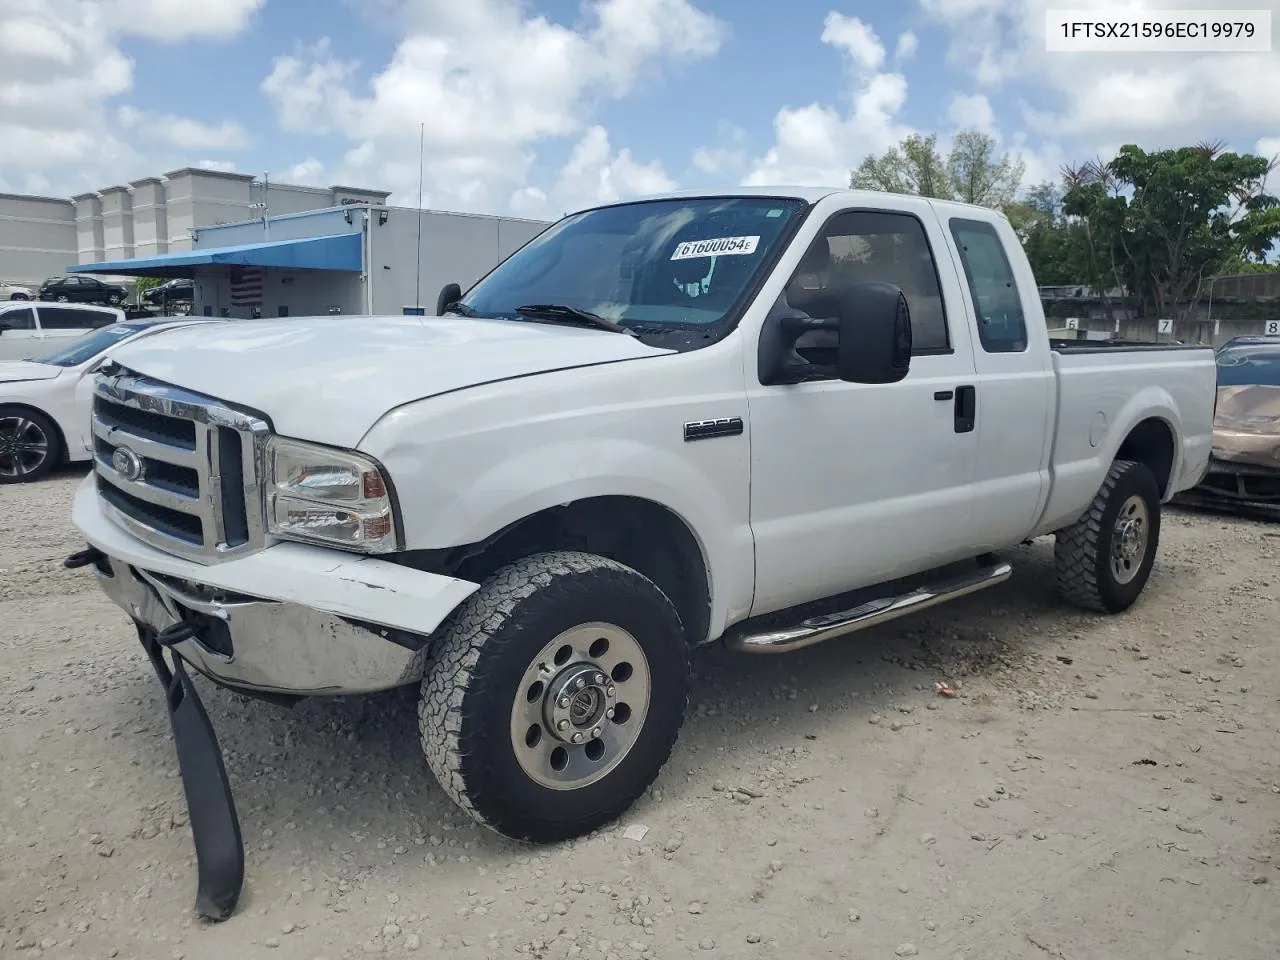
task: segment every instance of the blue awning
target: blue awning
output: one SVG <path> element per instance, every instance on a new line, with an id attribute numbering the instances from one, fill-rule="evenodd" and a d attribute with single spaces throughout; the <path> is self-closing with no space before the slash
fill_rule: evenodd
<path id="1" fill-rule="evenodd" d="M 361 234 L 357 233 L 343 234 L 200 249 L 136 258 L 68 266 L 68 272 L 83 272 L 129 276 L 191 277 L 196 267 L 215 266 L 253 266 L 266 268 L 360 272 L 362 268 Z"/>

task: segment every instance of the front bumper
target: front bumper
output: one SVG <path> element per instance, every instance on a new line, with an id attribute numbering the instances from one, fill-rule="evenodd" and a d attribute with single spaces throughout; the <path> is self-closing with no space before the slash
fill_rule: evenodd
<path id="1" fill-rule="evenodd" d="M 1214 457 L 1200 483 L 1181 498 L 1185 503 L 1209 506 L 1233 506 L 1280 514 L 1280 468 L 1271 468 L 1219 459 Z"/>
<path id="2" fill-rule="evenodd" d="M 371 692 L 414 682 L 421 677 L 426 640 L 457 605 L 478 588 L 477 584 L 411 569 L 390 562 L 312 546 L 281 542 L 255 554 L 208 566 L 169 555 L 134 538 L 113 523 L 100 508 L 92 473 L 75 495 L 72 518 L 79 531 L 106 559 L 91 567 L 105 593 L 140 624 L 158 632 L 183 620 L 200 627 L 196 636 L 175 645 L 173 650 L 200 672 L 225 685 L 268 694 L 338 694 Z"/>

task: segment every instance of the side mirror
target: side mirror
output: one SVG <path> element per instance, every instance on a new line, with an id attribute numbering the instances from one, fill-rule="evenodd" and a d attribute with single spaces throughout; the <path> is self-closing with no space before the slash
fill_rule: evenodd
<path id="1" fill-rule="evenodd" d="M 837 377 L 842 381 L 869 384 L 886 384 L 900 382 L 909 373 L 912 351 L 912 334 L 908 302 L 899 287 L 887 282 L 878 281 L 859 284 L 850 289 L 840 304 L 838 319 Z"/>
<path id="2" fill-rule="evenodd" d="M 764 385 L 794 384 L 812 380 L 837 379 L 851 383 L 884 384 L 902 381 L 909 371 L 912 351 L 912 335 L 908 303 L 897 285 L 879 281 L 853 285 L 837 299 L 828 300 L 824 308 L 835 313 L 833 317 L 814 317 L 791 308 L 782 298 L 766 319 L 760 337 L 758 359 L 760 382 Z M 801 338 L 812 333 L 813 344 L 800 344 Z"/>
<path id="3" fill-rule="evenodd" d="M 436 314 L 438 316 L 442 316 L 446 311 L 450 307 L 461 299 L 462 293 L 459 283 L 448 283 L 443 286 L 438 296 Z"/>

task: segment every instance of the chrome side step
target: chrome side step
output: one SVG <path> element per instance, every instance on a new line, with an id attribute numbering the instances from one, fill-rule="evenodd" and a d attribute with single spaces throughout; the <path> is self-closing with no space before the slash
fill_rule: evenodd
<path id="1" fill-rule="evenodd" d="M 769 654 L 788 652 L 884 623 L 929 607 L 979 591 L 1006 581 L 1013 571 L 1008 562 L 999 562 L 980 569 L 922 586 L 906 594 L 875 599 L 846 610 L 807 619 L 790 628 L 756 633 L 745 633 L 727 638 L 729 648 L 740 652 Z"/>

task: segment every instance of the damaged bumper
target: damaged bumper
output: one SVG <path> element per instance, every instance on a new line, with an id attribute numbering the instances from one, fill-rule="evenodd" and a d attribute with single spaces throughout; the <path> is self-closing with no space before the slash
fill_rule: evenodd
<path id="1" fill-rule="evenodd" d="M 1214 457 L 1210 461 L 1206 474 L 1198 485 L 1184 495 L 1184 502 L 1216 506 L 1233 506 L 1280 513 L 1280 469 L 1221 459 Z"/>
<path id="2" fill-rule="evenodd" d="M 458 604 L 478 588 L 474 583 L 418 571 L 386 561 L 295 543 L 279 543 L 255 554 L 207 567 L 149 547 L 116 526 L 101 510 L 90 476 L 75 495 L 72 521 L 91 546 L 104 555 L 89 565 L 105 593 L 141 626 L 159 633 L 182 622 L 194 628 L 191 636 L 171 648 L 198 671 L 223 684 L 252 691 L 290 695 L 363 693 L 390 688 L 419 680 L 423 665 L 422 651 L 428 637 Z"/>

